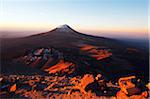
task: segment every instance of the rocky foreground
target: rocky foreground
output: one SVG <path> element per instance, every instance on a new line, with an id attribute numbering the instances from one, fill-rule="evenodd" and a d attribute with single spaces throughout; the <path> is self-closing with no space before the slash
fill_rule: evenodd
<path id="1" fill-rule="evenodd" d="M 1 89 L 0 95 L 2 99 L 14 98 L 18 98 L 41 99 L 51 99 L 55 98 L 60 99 L 80 99 L 82 98 L 89 99 L 93 98 L 94 99 L 100 98 L 101 99 L 109 98 L 114 99 L 143 99 L 148 98 L 148 88 L 144 87 L 147 89 L 140 89 L 137 91 L 137 89 L 133 89 L 131 92 L 135 94 L 128 95 L 122 90 L 123 88 L 120 83 L 112 84 L 111 81 L 107 82 L 103 78 L 103 76 L 99 74 L 94 78 L 95 77 L 91 74 L 85 74 L 83 77 L 79 76 L 74 77 L 64 76 L 60 76 L 56 74 L 54 75 L 43 76 L 39 75 L 28 76 L 22 75 L 8 75 L 10 76 L 5 75 L 1 75 L 0 79 L 1 85 L 0 89 Z M 127 87 L 129 87 L 132 85 L 130 84 L 131 85 Z"/>
<path id="2" fill-rule="evenodd" d="M 127 68 L 128 64 L 125 61 L 121 60 L 114 55 L 113 54 L 110 49 L 103 47 L 99 47 L 88 45 L 81 45 L 80 48 L 81 52 L 80 53 L 82 57 L 76 56 L 71 54 L 67 52 L 63 53 L 63 52 L 53 48 L 38 48 L 28 51 L 23 55 L 13 59 L 12 63 L 20 63 L 25 65 L 31 69 L 36 69 L 45 72 L 45 74 L 40 74 L 36 75 L 28 73 L 26 75 L 22 75 L 16 74 L 12 75 L 0 74 L 0 98 L 4 99 L 13 98 L 19 98 L 24 99 L 22 98 L 33 99 L 51 99 L 55 98 L 60 99 L 92 99 L 90 98 L 97 99 L 108 99 L 106 98 L 113 99 L 144 99 L 149 98 L 149 90 L 150 84 L 146 84 L 142 78 L 135 76 L 137 75 L 120 76 L 117 81 L 111 79 L 107 79 L 111 76 L 115 76 L 108 72 L 108 73 L 104 71 L 107 69 L 110 71 L 115 71 L 114 75 L 116 73 L 122 69 Z M 126 64 L 122 68 L 118 67 L 114 68 L 110 68 L 115 64 L 113 64 L 114 60 L 118 60 L 116 63 Z M 17 65 L 20 67 L 21 65 Z M 109 65 L 105 64 L 108 63 Z"/>

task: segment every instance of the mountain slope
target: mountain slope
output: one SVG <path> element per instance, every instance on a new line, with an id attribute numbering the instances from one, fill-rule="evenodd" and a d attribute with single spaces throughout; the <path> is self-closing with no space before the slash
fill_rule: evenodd
<path id="1" fill-rule="evenodd" d="M 83 44 L 91 44 L 101 46 L 106 46 L 113 47 L 117 46 L 118 49 L 120 46 L 116 40 L 108 39 L 109 38 L 97 37 L 88 35 L 77 32 L 69 27 L 69 26 L 64 25 L 67 27 L 67 31 L 72 31 L 70 32 L 60 31 L 63 29 L 59 27 L 52 30 L 48 32 L 30 36 L 22 38 L 12 39 L 6 39 L 2 40 L 2 52 L 6 52 L 4 51 L 11 52 L 11 51 L 6 51 L 9 49 L 17 51 L 23 49 L 31 49 L 35 47 L 48 46 L 52 46 L 58 48 L 76 48 L 78 45 Z M 18 47 L 19 49 L 17 49 Z M 3 49 L 4 48 L 6 49 Z"/>
<path id="2" fill-rule="evenodd" d="M 81 33 L 74 30 L 70 27 L 67 25 L 62 25 L 50 31 L 43 33 L 22 38 L 12 39 L 6 39 L 2 40 L 2 46 L 1 53 L 3 62 L 5 62 L 5 60 L 12 60 L 19 57 L 27 55 L 24 52 L 34 50 L 40 48 L 53 48 L 64 54 L 65 59 L 75 63 L 77 65 L 76 72 L 77 73 L 86 73 L 84 72 L 93 73 L 102 73 L 106 75 L 107 77 L 114 78 L 121 75 L 122 74 L 130 74 L 139 73 L 141 67 L 142 68 L 148 67 L 148 56 L 142 51 L 138 49 L 137 50 L 139 51 L 132 50 L 128 51 L 127 48 L 129 47 L 125 45 L 116 40 L 102 37 L 97 37 L 84 34 Z M 146 73 L 143 75 L 147 75 L 148 73 L 147 69 L 146 69 L 142 71 Z M 136 59 L 135 56 L 131 56 L 131 54 L 135 54 L 136 55 Z M 142 62 L 146 63 L 147 64 L 142 64 Z M 138 60 L 139 62 L 136 61 Z M 139 67 L 137 66 L 140 65 Z"/>

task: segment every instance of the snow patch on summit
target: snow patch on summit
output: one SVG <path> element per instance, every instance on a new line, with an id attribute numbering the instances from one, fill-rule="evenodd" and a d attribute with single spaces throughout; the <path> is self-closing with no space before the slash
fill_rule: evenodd
<path id="1" fill-rule="evenodd" d="M 66 24 L 62 25 L 61 25 L 56 28 L 68 28 L 70 27 Z"/>
<path id="2" fill-rule="evenodd" d="M 56 28 L 56 31 L 61 32 L 73 32 L 73 31 L 69 26 L 65 24 L 66 25 L 61 25 Z"/>

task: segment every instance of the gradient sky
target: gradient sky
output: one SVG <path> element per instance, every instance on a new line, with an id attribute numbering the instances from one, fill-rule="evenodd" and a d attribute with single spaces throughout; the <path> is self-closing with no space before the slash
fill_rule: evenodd
<path id="1" fill-rule="evenodd" d="M 13 34 L 15 30 L 17 32 L 15 33 L 29 34 L 41 32 L 46 31 L 48 31 L 58 26 L 63 24 L 67 24 L 76 30 L 82 32 L 95 35 L 103 36 L 111 36 L 140 38 L 144 38 L 148 37 L 148 0 L 0 0 L 1 7 L 0 10 L 0 31 L 11 31 Z M 22 32 L 24 31 L 29 31 L 27 32 Z"/>

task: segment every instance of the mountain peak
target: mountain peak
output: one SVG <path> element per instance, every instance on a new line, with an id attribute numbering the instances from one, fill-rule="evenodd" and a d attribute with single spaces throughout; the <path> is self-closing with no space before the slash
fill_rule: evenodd
<path id="1" fill-rule="evenodd" d="M 70 28 L 70 26 L 66 24 L 62 25 L 61 25 L 56 28 Z"/>
<path id="2" fill-rule="evenodd" d="M 61 25 L 56 28 L 56 31 L 61 32 L 73 32 L 73 30 L 69 25 L 65 24 L 63 25 Z"/>

